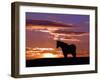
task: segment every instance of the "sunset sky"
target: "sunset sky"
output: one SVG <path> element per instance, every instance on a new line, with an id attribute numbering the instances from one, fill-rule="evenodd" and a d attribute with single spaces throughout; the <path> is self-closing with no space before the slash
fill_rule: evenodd
<path id="1" fill-rule="evenodd" d="M 75 44 L 77 48 L 77 57 L 84 57 L 89 56 L 89 15 L 82 15 L 66 14 L 61 14 L 45 13 L 36 13 L 26 12 L 26 59 L 30 59 L 45 58 L 56 58 L 63 57 L 63 56 L 62 52 L 60 48 L 57 49 L 56 46 L 56 40 L 59 40 L 69 44 Z M 71 56 L 70 54 L 69 56 Z"/>

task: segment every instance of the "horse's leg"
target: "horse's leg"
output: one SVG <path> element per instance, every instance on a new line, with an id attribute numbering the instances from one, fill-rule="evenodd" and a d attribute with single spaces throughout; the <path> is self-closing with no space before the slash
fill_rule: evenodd
<path id="1" fill-rule="evenodd" d="M 73 52 L 72 54 L 74 59 L 75 57 L 76 59 L 76 52 Z"/>
<path id="2" fill-rule="evenodd" d="M 68 55 L 65 53 L 63 53 L 64 57 L 64 58 L 68 58 L 66 56 Z"/>

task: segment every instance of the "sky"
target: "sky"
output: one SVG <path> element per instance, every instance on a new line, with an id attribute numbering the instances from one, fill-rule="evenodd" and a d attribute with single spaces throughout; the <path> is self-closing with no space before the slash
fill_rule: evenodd
<path id="1" fill-rule="evenodd" d="M 89 56 L 89 15 L 84 15 L 64 14 L 42 13 L 36 13 L 26 12 L 26 59 L 44 58 L 51 57 L 51 58 L 56 57 L 56 58 L 61 57 L 63 57 L 61 50 L 56 48 L 56 40 L 59 40 L 66 43 L 71 44 L 75 44 L 77 48 L 77 56 L 80 57 L 78 56 L 84 57 Z M 70 54 L 69 56 L 71 56 Z"/>

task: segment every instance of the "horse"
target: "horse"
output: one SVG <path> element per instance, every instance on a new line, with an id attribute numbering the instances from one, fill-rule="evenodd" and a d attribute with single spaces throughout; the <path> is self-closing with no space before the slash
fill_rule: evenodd
<path id="1" fill-rule="evenodd" d="M 61 41 L 57 41 L 57 43 L 56 48 L 60 47 L 62 50 L 64 57 L 64 58 L 68 58 L 66 57 L 68 53 L 69 55 L 69 53 L 72 54 L 73 58 L 77 57 L 76 56 L 76 45 L 73 44 L 69 45 L 68 44 Z"/>

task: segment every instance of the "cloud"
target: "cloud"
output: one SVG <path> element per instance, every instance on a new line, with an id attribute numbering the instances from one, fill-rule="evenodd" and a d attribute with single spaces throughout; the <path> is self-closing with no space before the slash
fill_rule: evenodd
<path id="1" fill-rule="evenodd" d="M 44 33 L 48 33 L 49 34 L 49 38 L 53 39 L 54 40 L 59 40 L 59 39 L 63 41 L 77 42 L 78 42 L 82 41 L 79 39 L 83 36 L 86 36 L 90 34 L 86 32 L 78 32 L 70 31 L 59 29 L 41 29 L 37 30 L 39 29 L 35 30 L 36 31 L 43 32 Z"/>
<path id="2" fill-rule="evenodd" d="M 80 39 L 74 38 L 76 37 L 69 36 L 65 35 L 67 36 L 63 35 L 65 36 L 58 36 L 56 35 L 52 38 L 55 40 L 67 41 L 74 42 L 80 42 Z"/>
<path id="3" fill-rule="evenodd" d="M 69 39 L 62 38 L 59 40 L 65 41 L 76 42 L 80 42 L 80 40 L 78 39 L 73 39 L 75 38 Z"/>
<path id="4" fill-rule="evenodd" d="M 65 35 L 65 31 L 72 30 L 80 28 L 79 27 L 71 24 L 59 22 L 54 21 L 40 20 L 26 20 L 26 29 L 29 30 L 33 30 L 43 32 L 47 32 L 51 34 L 60 33 L 60 34 L 64 33 Z"/>
<path id="5" fill-rule="evenodd" d="M 78 37 L 87 36 L 90 34 L 87 32 L 79 32 L 78 28 L 80 28 L 72 25 L 73 24 L 63 24 L 60 22 L 56 22 L 41 20 L 32 20 L 26 23 L 28 24 L 32 24 L 30 25 L 26 25 L 26 29 L 28 30 L 37 31 L 44 33 L 49 34 L 48 37 L 53 39 L 54 40 L 58 40 L 59 39 L 63 41 L 67 41 L 74 42 L 72 41 L 76 42 L 74 41 L 79 42 L 80 42 L 80 38 Z"/>
<path id="6" fill-rule="evenodd" d="M 56 27 L 77 27 L 74 25 L 65 23 L 53 21 L 41 20 L 26 20 L 26 25 L 27 27 L 32 26 L 42 26 L 49 27 L 47 26 Z"/>
<path id="7" fill-rule="evenodd" d="M 37 48 L 26 47 L 26 60 L 36 59 L 41 58 L 49 58 L 47 57 L 54 58 L 55 57 L 56 58 L 63 57 L 62 52 L 57 50 L 58 49 L 50 48 L 43 48 L 35 47 Z"/>
<path id="8" fill-rule="evenodd" d="M 82 41 L 81 38 L 81 37 L 85 36 L 84 37 L 89 35 L 89 33 L 87 32 L 78 32 L 70 31 L 59 29 L 60 30 L 55 30 L 51 32 L 48 33 L 52 36 L 49 36 L 55 40 L 69 41 L 72 42 L 78 42 Z"/>
<path id="9" fill-rule="evenodd" d="M 64 34 L 66 34 L 68 36 L 82 36 L 90 34 L 87 32 L 78 32 L 72 31 L 62 30 L 60 29 L 55 31 L 52 33 Z"/>
<path id="10" fill-rule="evenodd" d="M 49 32 L 54 32 L 58 30 L 73 30 L 73 28 L 71 27 L 63 27 L 51 26 L 53 27 L 49 26 L 41 26 L 37 25 L 39 26 L 34 25 L 36 26 L 32 25 L 30 26 L 26 26 L 26 30 L 31 30 L 29 31 L 36 30 L 40 30 L 42 32 L 51 31 Z"/>

